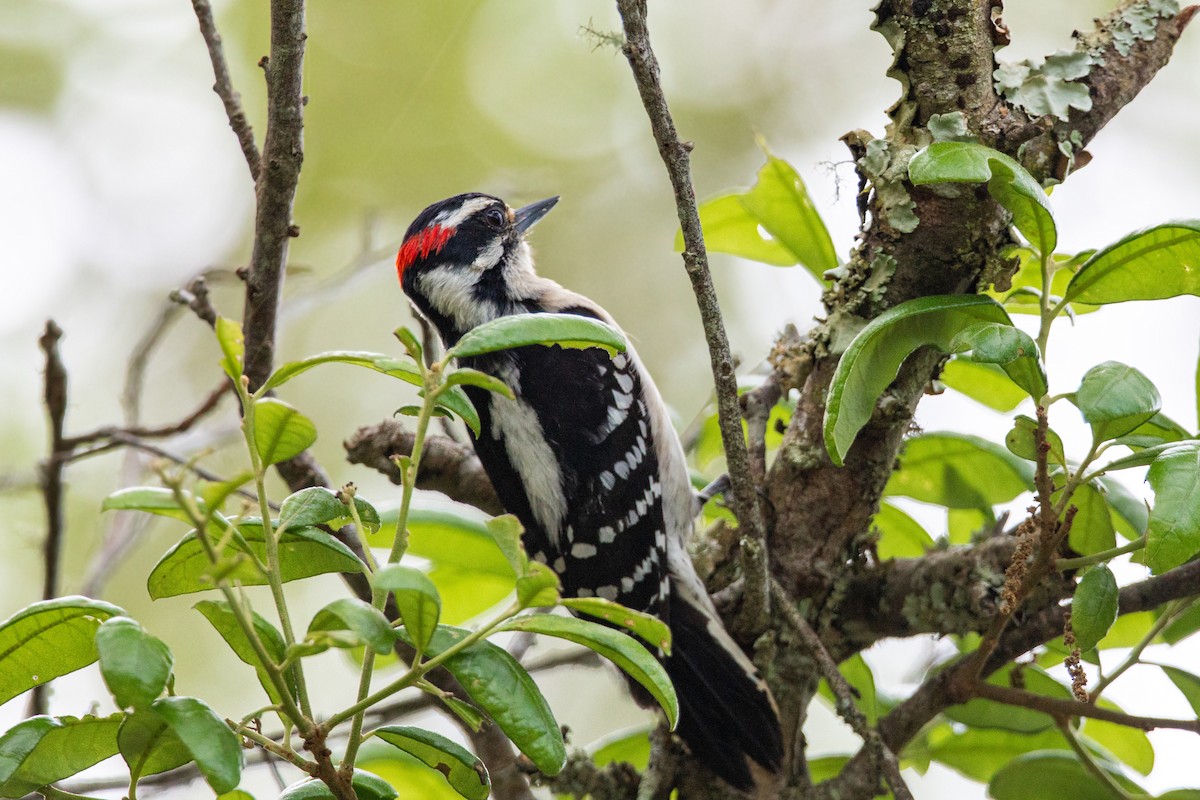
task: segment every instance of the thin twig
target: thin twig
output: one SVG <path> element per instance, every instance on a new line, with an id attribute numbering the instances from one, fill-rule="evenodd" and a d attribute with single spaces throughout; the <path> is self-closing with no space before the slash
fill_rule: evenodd
<path id="1" fill-rule="evenodd" d="M 1023 707 L 1043 712 L 1057 719 L 1068 719 L 1072 717 L 1086 717 L 1147 731 L 1163 728 L 1184 730 L 1200 734 L 1200 720 L 1171 719 L 1134 715 L 1112 710 L 1090 703 L 1051 697 L 1019 689 L 997 685 L 981 681 L 974 687 L 974 693 L 979 697 L 1010 705 Z"/>
<path id="2" fill-rule="evenodd" d="M 809 652 L 836 698 L 836 708 L 838 713 L 863 740 L 865 746 L 875 751 L 882 768 L 883 775 L 893 794 L 899 800 L 912 800 L 912 795 L 902 777 L 898 760 L 894 752 L 886 745 L 877 729 L 871 726 L 855 702 L 855 691 L 846 681 L 818 635 L 808 622 L 797 610 L 784 589 L 776 580 L 771 579 L 771 588 L 774 598 L 773 608 L 782 611 L 784 618 Z"/>
<path id="3" fill-rule="evenodd" d="M 215 409 L 219 403 L 229 392 L 231 387 L 227 379 L 222 379 L 221 383 L 210 392 L 196 409 L 178 422 L 156 427 L 135 426 L 122 428 L 110 427 L 99 428 L 88 433 L 68 438 L 64 442 L 67 450 L 74 450 L 104 439 L 130 438 L 147 439 L 164 438 L 186 432 Z"/>
<path id="4" fill-rule="evenodd" d="M 64 529 L 62 476 L 65 463 L 62 457 L 64 450 L 64 423 L 67 403 L 68 377 L 58 349 L 63 332 L 53 320 L 47 320 L 43 334 L 38 340 L 45 357 L 44 387 L 43 398 L 48 415 L 50 434 L 49 455 L 40 468 L 41 485 L 46 511 L 47 528 L 43 549 L 44 572 L 43 599 L 50 600 L 58 596 L 62 544 L 65 533 Z M 36 686 L 30 696 L 29 711 L 31 716 L 46 713 L 48 705 L 45 684 Z"/>
<path id="5" fill-rule="evenodd" d="M 716 390 L 720 428 L 734 495 L 734 508 L 745 544 L 743 548 L 743 566 L 746 582 L 743 604 L 743 619 L 751 630 L 760 630 L 765 623 L 769 601 L 768 568 L 764 522 L 746 443 L 743 437 L 734 364 L 710 271 L 691 178 L 689 153 L 692 146 L 679 139 L 659 78 L 659 66 L 651 47 L 647 25 L 645 0 L 618 0 L 617 5 L 623 24 L 626 40 L 623 51 L 630 65 L 660 153 L 672 183 L 677 211 L 685 243 L 683 259 L 701 314 Z"/>
<path id="6" fill-rule="evenodd" d="M 208 0 L 191 0 L 211 60 L 216 81 L 213 88 L 222 101 L 230 126 L 236 135 L 249 168 L 252 180 L 257 181 L 261 168 L 261 157 L 254 140 L 253 131 L 241 105 L 240 95 L 233 87 L 223 50 L 222 40 L 216 26 L 212 10 Z"/>

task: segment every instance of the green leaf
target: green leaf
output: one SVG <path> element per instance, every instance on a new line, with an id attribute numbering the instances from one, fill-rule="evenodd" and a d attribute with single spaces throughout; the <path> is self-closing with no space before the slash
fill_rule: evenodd
<path id="1" fill-rule="evenodd" d="M 247 470 L 243 470 L 227 480 L 216 482 L 199 481 L 197 489 L 198 501 L 197 505 L 202 514 L 208 507 L 219 511 L 227 498 L 235 493 L 254 478 L 253 472 Z"/>
<path id="2" fill-rule="evenodd" d="M 418 728 L 405 726 L 386 726 L 373 732 L 374 736 L 412 755 L 441 774 L 458 793 L 468 800 L 484 800 L 490 795 L 490 779 L 482 761 L 460 745 L 438 734 Z"/>
<path id="3" fill-rule="evenodd" d="M 1175 449 L 1181 442 L 1166 442 L 1138 450 L 1128 455 L 1116 459 L 1104 465 L 1103 469 L 1107 472 L 1145 466 L 1152 463 L 1162 454 Z M 1187 440 L 1181 444 L 1192 444 L 1198 440 Z"/>
<path id="4" fill-rule="evenodd" d="M 254 434 L 255 446 L 265 467 L 291 459 L 305 450 L 315 442 L 317 435 L 315 424 L 295 408 L 275 398 L 264 398 L 254 402 Z"/>
<path id="5" fill-rule="evenodd" d="M 798 173 L 788 162 L 769 153 L 761 141 L 767 160 L 758 172 L 755 185 L 747 191 L 713 198 L 700 206 L 699 211 L 707 249 L 781 266 L 800 263 L 819 281 L 825 282 L 824 274 L 838 265 L 833 242 Z M 676 250 L 683 250 L 682 233 L 676 236 Z"/>
<path id="6" fill-rule="evenodd" d="M 1085 768 L 1074 754 L 1055 752 L 1038 752 L 1016 757 L 997 772 L 988 786 L 989 796 L 997 800 L 1104 800 L 1114 800 L 1109 788 Z M 1136 796 L 1146 792 L 1116 770 L 1100 762 L 1099 767 L 1105 770 L 1114 780 Z"/>
<path id="7" fill-rule="evenodd" d="M 1054 253 L 1051 257 L 1049 265 L 1052 273 L 1049 290 L 1043 284 L 1041 256 L 1034 248 L 1026 246 L 1006 247 L 1001 257 L 1018 259 L 1019 265 L 1016 272 L 1011 276 L 1009 289 L 1003 290 L 989 289 L 984 292 L 1003 304 L 1010 313 L 1030 315 L 1041 315 L 1041 297 L 1048 292 L 1052 302 L 1057 302 L 1066 290 L 1067 285 L 1080 265 L 1096 251 L 1090 250 L 1075 254 Z M 1070 302 L 1066 307 L 1072 315 L 1092 313 L 1099 310 L 1099 306 Z"/>
<path id="8" fill-rule="evenodd" d="M 626 763 L 643 772 L 648 766 L 651 752 L 650 732 L 654 729 L 644 724 L 633 728 L 613 733 L 589 745 L 587 749 L 591 755 L 593 763 L 598 767 L 603 767 L 613 763 Z"/>
<path id="9" fill-rule="evenodd" d="M 1013 215 L 1013 224 L 1025 238 L 1043 253 L 1052 253 L 1057 245 L 1056 227 L 1046 194 L 1038 183 L 1022 166 L 1009 156 L 976 143 L 964 142 L 938 142 L 930 145 L 915 155 L 909 165 L 909 177 L 914 185 L 955 182 L 986 183 L 991 196 Z"/>
<path id="10" fill-rule="evenodd" d="M 119 490 L 106 497 L 101 506 L 101 511 L 114 510 L 135 510 L 185 521 L 190 523 L 191 520 L 186 511 L 181 507 L 172 490 L 160 487 L 133 487 Z M 197 506 L 201 513 L 206 513 L 206 503 L 197 499 Z"/>
<path id="11" fill-rule="evenodd" d="M 1161 398 L 1154 384 L 1134 368 L 1110 360 L 1094 367 L 1084 375 L 1074 400 L 1085 420 L 1091 424 L 1096 441 L 1107 441 L 1129 433 L 1156 415 L 1161 407 Z"/>
<path id="12" fill-rule="evenodd" d="M 486 529 L 501 552 L 518 577 L 525 575 L 528 570 L 528 559 L 522 545 L 521 538 L 523 527 L 517 518 L 509 513 L 501 516 L 490 519 L 486 523 Z"/>
<path id="13" fill-rule="evenodd" d="M 460 367 L 449 374 L 444 382 L 449 385 L 469 385 L 478 387 L 490 392 L 496 393 L 509 399 L 516 399 L 513 390 L 501 380 L 493 376 L 475 369 Z"/>
<path id="14" fill-rule="evenodd" d="M 824 281 L 824 273 L 838 266 L 838 261 L 831 238 L 798 173 L 789 163 L 768 153 L 766 163 L 759 170 L 756 183 L 740 200 L 750 215 L 773 237 L 787 248 L 804 267 L 820 281 Z"/>
<path id="15" fill-rule="evenodd" d="M 486 641 L 481 641 L 447 659 L 443 665 L 458 681 L 472 701 L 490 715 L 520 750 L 546 775 L 556 775 L 566 763 L 566 751 L 560 728 L 535 682 L 513 657 L 504 650 Z M 441 625 L 430 642 L 427 655 L 436 656 L 469 635 L 469 631 Z M 400 637 L 412 642 L 402 631 Z"/>
<path id="16" fill-rule="evenodd" d="M 481 422 L 477 411 L 472 403 L 460 386 L 451 385 L 448 389 L 439 395 L 437 401 L 437 408 L 445 410 L 460 418 L 472 431 L 477 438 L 480 434 L 481 428 Z"/>
<path id="17" fill-rule="evenodd" d="M 478 732 L 482 729 L 483 724 L 487 721 L 484 713 L 470 704 L 451 695 L 438 697 L 471 731 Z"/>
<path id="18" fill-rule="evenodd" d="M 1067 288 L 1064 298 L 1098 305 L 1128 301 L 1162 299 L 1186 294 L 1200 295 L 1200 221 L 1190 220 L 1163 224 L 1130 234 L 1119 241 L 1098 251 L 1080 267 Z"/>
<path id="19" fill-rule="evenodd" d="M 1146 531 L 1148 526 L 1149 512 L 1144 501 L 1132 493 L 1120 483 L 1107 476 L 1100 476 L 1099 483 L 1104 489 L 1106 498 L 1112 512 L 1112 519 L 1116 530 L 1128 539 L 1140 538 Z"/>
<path id="20" fill-rule="evenodd" d="M 394 800 L 399 796 L 395 788 L 385 780 L 368 772 L 356 769 L 351 780 L 352 785 L 359 800 Z M 306 778 L 288 787 L 278 796 L 277 800 L 322 800 L 335 797 L 327 785 L 318 780 Z"/>
<path id="21" fill-rule="evenodd" d="M 125 611 L 118 606 L 80 596 L 69 596 L 33 604 L 19 611 L 0 624 L 0 705 L 36 686 L 89 665 L 98 659 L 94 636 L 102 622 L 112 617 L 125 615 Z"/>
<path id="22" fill-rule="evenodd" d="M 1026 415 L 1017 415 L 1014 419 L 1014 428 L 1005 436 L 1005 444 L 1008 450 L 1023 459 L 1030 461 L 1037 461 L 1036 437 L 1037 421 Z M 1066 458 L 1062 440 L 1053 429 L 1047 429 L 1046 441 L 1050 448 L 1047 459 L 1052 463 L 1066 467 Z"/>
<path id="23" fill-rule="evenodd" d="M 660 662 L 641 644 L 626 634 L 601 625 L 577 618 L 542 614 L 516 617 L 503 625 L 501 629 L 537 633 L 564 639 L 583 645 L 614 663 L 650 693 L 666 713 L 670 727 L 674 729 L 678 719 L 678 701 L 669 677 Z"/>
<path id="24" fill-rule="evenodd" d="M 965 356 L 954 356 L 943 369 L 940 379 L 946 386 L 996 411 L 1005 412 L 1013 411 L 1023 400 L 1029 397 L 1028 393 L 1015 384 L 1002 369 L 993 364 L 976 362 Z"/>
<path id="25" fill-rule="evenodd" d="M 977 728 L 998 729 L 1023 733 L 1035 733 L 1049 729 L 1054 725 L 1054 720 L 1048 715 L 1032 709 L 1007 705 L 976 697 L 966 703 L 948 708 L 945 713 L 951 720 Z M 1071 690 L 1058 682 L 1039 667 L 1025 666 L 1022 670 L 1025 690 L 1063 700 L 1072 699 Z M 1010 666 L 997 671 L 987 679 L 988 683 L 1004 686 L 1010 685 L 1010 672 L 1014 668 Z"/>
<path id="26" fill-rule="evenodd" d="M 669 627 L 664 621 L 647 613 L 633 610 L 603 598 L 563 598 L 561 604 L 570 609 L 624 628 L 638 636 L 639 638 L 669 655 L 671 651 L 671 632 Z"/>
<path id="27" fill-rule="evenodd" d="M 414 568 L 396 564 L 389 564 L 381 568 L 371 580 L 375 589 L 394 593 L 401 620 L 418 650 L 424 652 L 437 627 L 441 612 L 441 599 L 435 585 L 426 574 Z"/>
<path id="28" fill-rule="evenodd" d="M 814 784 L 832 779 L 839 775 L 849 760 L 848 756 L 838 755 L 809 759 L 806 765 L 810 778 Z M 882 800 L 888 800 L 887 796 Z"/>
<path id="29" fill-rule="evenodd" d="M 291 527 L 281 535 L 279 546 L 282 581 L 287 582 L 327 573 L 362 572 L 363 565 L 349 548 L 332 536 L 318 529 Z M 192 531 L 165 554 L 154 567 L 146 583 L 151 597 L 157 599 L 206 590 L 214 587 L 213 567 L 204 548 Z M 222 557 L 233 559 L 241 554 L 242 561 L 222 574 L 229 579 L 241 581 L 245 585 L 265 585 L 268 581 L 244 553 L 243 545 L 234 538 L 227 545 Z M 238 525 L 247 545 L 261 561 L 266 559 L 262 524 L 244 520 Z"/>
<path id="30" fill-rule="evenodd" d="M 981 438 L 964 434 L 935 433 L 921 435 L 907 440 L 900 458 L 900 467 L 893 474 L 885 488 L 885 496 L 903 496 L 956 509 L 986 509 L 1012 500 L 1022 493 L 1033 489 L 1033 466 L 999 445 Z"/>
<path id="31" fill-rule="evenodd" d="M 73 775 L 117 753 L 117 733 L 123 715 L 119 713 L 103 718 L 89 716 L 84 718 L 36 716 L 18 723 L 0 737 L 0 798 L 20 798 L 42 787 Z"/>
<path id="32" fill-rule="evenodd" d="M 876 725 L 881 709 L 872 670 L 861 654 L 857 653 L 838 664 L 838 669 L 856 694 L 856 704 L 862 712 L 870 725 Z M 837 702 L 832 690 L 825 679 L 821 679 L 818 688 L 818 693 L 836 708 Z"/>
<path id="33" fill-rule="evenodd" d="M 556 345 L 566 348 L 578 349 L 598 347 L 608 351 L 610 355 L 625 351 L 627 346 L 623 334 L 604 322 L 575 314 L 530 313 L 504 316 L 475 327 L 464 335 L 448 354 L 459 359 L 530 345 Z"/>
<path id="34" fill-rule="evenodd" d="M 1200 677 L 1194 674 L 1178 668 L 1170 666 L 1160 665 L 1161 669 L 1184 696 L 1195 714 L 1200 718 Z"/>
<path id="35" fill-rule="evenodd" d="M 240 381 L 243 369 L 244 345 L 243 331 L 239 323 L 228 318 L 218 317 L 215 323 L 215 331 L 223 356 L 221 363 L 223 369 L 228 377 L 236 383 Z"/>
<path id="36" fill-rule="evenodd" d="M 1135 449 L 1140 448 L 1146 448 L 1186 440 L 1192 438 L 1190 432 L 1181 425 L 1162 413 L 1158 413 L 1127 434 L 1118 438 L 1115 442 Z"/>
<path id="37" fill-rule="evenodd" d="M 1148 775 L 1153 768 L 1155 759 L 1153 747 L 1145 731 L 1111 722 L 1090 718 L 1083 721 L 1082 733 L 1086 739 L 1108 752 L 1116 759 L 1134 769 L 1143 775 Z"/>
<path id="38" fill-rule="evenodd" d="M 932 538 L 916 520 L 895 506 L 886 502 L 880 504 L 880 508 L 873 521 L 873 525 L 879 532 L 879 539 L 876 545 L 876 551 L 881 559 L 909 558 L 922 556 L 935 545 Z"/>
<path id="39" fill-rule="evenodd" d="M 946 730 L 931 743 L 930 754 L 932 759 L 947 766 L 976 781 L 987 782 L 1006 764 L 1013 758 L 1026 753 L 1049 750 L 1066 750 L 1069 746 L 1061 734 L 1052 728 L 1033 734 L 1027 734 L 998 729 L 968 728 L 960 732 Z"/>
<path id="40" fill-rule="evenodd" d="M 947 508 L 947 516 L 946 534 L 950 544 L 967 544 L 992 531 L 996 524 L 996 518 L 989 505 L 983 508 Z"/>
<path id="41" fill-rule="evenodd" d="M 309 487 L 292 494 L 281 503 L 278 528 L 293 527 L 309 527 L 328 524 L 335 529 L 353 521 L 349 507 L 338 498 L 338 494 L 324 487 Z M 356 496 L 354 499 L 356 510 L 363 525 L 371 531 L 378 530 L 380 523 L 378 512 L 370 503 Z"/>
<path id="42" fill-rule="evenodd" d="M 238 623 L 235 614 L 225 600 L 216 601 L 206 600 L 196 603 L 193 607 L 205 617 L 239 659 L 245 663 L 255 668 L 260 683 L 273 703 L 278 704 L 281 699 L 275 686 L 262 666 L 252 644 Z M 270 622 L 251 610 L 252 625 L 259 640 L 274 663 L 279 664 L 284 660 L 286 648 L 284 637 Z M 296 690 L 294 674 L 289 671 L 285 676 L 294 696 Z"/>
<path id="43" fill-rule="evenodd" d="M 394 369 L 393 358 L 384 354 L 361 351 L 329 351 L 305 358 L 301 360 L 286 363 L 278 368 L 267 380 L 260 391 L 274 389 L 295 377 L 321 364 L 330 363 L 348 364 L 386 373 L 389 369 Z M 408 373 L 404 372 L 402 377 L 407 380 Z M 418 379 L 417 385 L 421 385 Z"/>
<path id="44" fill-rule="evenodd" d="M 1115 530 L 1111 512 L 1103 494 L 1092 485 L 1085 484 L 1078 486 L 1069 503 L 1075 507 L 1076 511 L 1069 535 L 1069 546 L 1080 555 L 1090 555 L 1111 549 L 1116 546 Z"/>
<path id="45" fill-rule="evenodd" d="M 141 707 L 148 705 L 163 692 L 172 673 L 174 662 L 172 653 L 165 643 L 148 633 L 134 620 L 124 616 L 107 619 L 96 631 L 95 637 L 101 675 L 120 708 Z"/>
<path id="46" fill-rule="evenodd" d="M 337 647 L 350 647 L 369 646 L 379 655 L 390 653 L 397 636 L 384 614 L 370 604 L 356 598 L 340 598 L 329 603 L 318 611 L 308 626 L 307 639 L 318 644 Z"/>
<path id="47" fill-rule="evenodd" d="M 477 518 L 455 511 L 415 508 L 410 510 L 408 525 L 410 536 L 406 553 L 428 559 L 433 566 L 428 575 L 437 588 L 442 601 L 441 622 L 455 624 L 471 618 L 504 600 L 513 590 L 513 569 L 497 547 L 485 524 Z M 389 548 L 394 539 L 397 514 L 394 509 L 383 513 L 384 526 L 378 534 L 368 536 L 368 542 L 372 547 Z"/>
<path id="48" fill-rule="evenodd" d="M 141 777 L 161 773 L 189 763 L 192 759 L 191 753 L 162 717 L 147 708 L 128 715 L 121 724 L 117 738 L 120 753 L 127 764 L 132 776 Z"/>
<path id="49" fill-rule="evenodd" d="M 1106 565 L 1101 564 L 1087 570 L 1075 590 L 1071 607 L 1071 622 L 1075 635 L 1077 647 L 1083 652 L 1091 650 L 1103 639 L 1117 617 L 1118 603 L 1118 586 L 1114 576 Z"/>
<path id="50" fill-rule="evenodd" d="M 992 322 L 983 322 L 967 327 L 956 334 L 950 343 L 950 351 L 959 354 L 965 354 L 974 362 L 999 365 L 1013 382 L 1035 399 L 1043 397 L 1047 391 L 1047 381 L 1040 360 L 1036 343 L 1025 333 L 1007 321 L 1002 323 Z"/>
<path id="51" fill-rule="evenodd" d="M 711 252 L 720 252 L 775 266 L 793 266 L 799 259 L 781 242 L 769 234 L 743 203 L 744 192 L 715 196 L 700 204 L 698 209 L 707 249 Z M 675 249 L 680 252 L 685 248 L 681 230 L 676 232 Z"/>
<path id="52" fill-rule="evenodd" d="M 858 431 L 869 421 L 878 399 L 896 376 L 907 357 L 920 346 L 931 345 L 948 354 L 957 335 L 981 323 L 991 322 L 1012 325 L 1007 313 L 990 298 L 970 295 L 920 297 L 893 307 L 872 321 L 856 336 L 842 356 L 831 383 L 824 423 L 826 447 L 833 462 L 840 466 Z M 1035 348 L 1020 355 L 1018 360 L 1037 357 Z M 1018 369 L 1011 363 L 1000 365 Z M 1021 366 L 1019 375 L 1028 371 Z"/>
<path id="53" fill-rule="evenodd" d="M 1200 495 L 1200 443 L 1177 444 L 1162 454 L 1151 464 L 1147 474 L 1147 479 L 1155 493 L 1155 503 L 1149 518 L 1147 545 L 1145 550 L 1146 564 L 1157 574 L 1185 563 L 1200 551 L 1200 504 L 1196 500 Z"/>
<path id="54" fill-rule="evenodd" d="M 1162 631 L 1161 636 L 1162 640 L 1168 644 L 1174 644 L 1190 636 L 1200 629 L 1200 601 L 1192 600 L 1185 610 L 1174 616 Z"/>
<path id="55" fill-rule="evenodd" d="M 560 586 L 557 574 L 546 565 L 536 561 L 531 561 L 528 566 L 528 573 L 518 578 L 515 585 L 518 602 L 522 608 L 539 607 L 551 607 L 557 605 L 560 600 Z"/>
<path id="56" fill-rule="evenodd" d="M 242 751 L 240 739 L 212 709 L 200 700 L 190 697 L 165 697 L 154 702 L 150 708 L 166 721 L 168 725 L 190 753 L 208 784 L 217 794 L 235 789 L 240 781 L 242 762 Z"/>

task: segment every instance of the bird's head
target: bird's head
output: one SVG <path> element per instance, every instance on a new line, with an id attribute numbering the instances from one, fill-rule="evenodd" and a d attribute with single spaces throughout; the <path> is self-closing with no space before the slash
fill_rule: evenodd
<path id="1" fill-rule="evenodd" d="M 450 345 L 468 330 L 498 316 L 514 313 L 519 302 L 533 296 L 537 280 L 525 235 L 557 202 L 557 196 L 513 210 L 501 199 L 481 193 L 462 194 L 434 203 L 421 212 L 409 227 L 395 263 L 403 290 L 438 328 L 444 340 Z"/>

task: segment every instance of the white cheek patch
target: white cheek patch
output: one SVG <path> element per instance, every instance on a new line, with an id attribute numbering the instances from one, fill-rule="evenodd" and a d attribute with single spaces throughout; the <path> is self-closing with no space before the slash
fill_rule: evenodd
<path id="1" fill-rule="evenodd" d="M 469 330 L 499 316 L 500 312 L 493 303 L 477 298 L 474 291 L 479 274 L 459 265 L 440 265 L 419 275 L 417 282 L 419 291 L 427 298 L 435 310 L 451 319 L 460 330 Z"/>
<path id="2" fill-rule="evenodd" d="M 503 241 L 496 237 L 475 259 L 471 264 L 471 268 L 482 272 L 493 268 L 498 264 L 504 253 Z"/>
<path id="3" fill-rule="evenodd" d="M 497 202 L 492 198 L 480 197 L 469 200 L 457 209 L 444 211 L 435 218 L 435 223 L 444 227 L 457 228 L 469 218 L 483 209 Z"/>

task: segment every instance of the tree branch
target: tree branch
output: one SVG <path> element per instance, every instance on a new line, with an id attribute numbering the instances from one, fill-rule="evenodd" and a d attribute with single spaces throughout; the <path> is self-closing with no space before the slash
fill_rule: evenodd
<path id="1" fill-rule="evenodd" d="M 659 66 L 651 47 L 647 25 L 645 0 L 618 0 L 617 4 L 627 38 L 623 51 L 629 63 L 659 151 L 671 181 L 685 245 L 683 259 L 701 314 L 716 392 L 721 435 L 734 495 L 734 508 L 743 540 L 743 563 L 746 585 L 743 597 L 743 618 L 750 633 L 760 632 L 765 623 L 769 600 L 768 567 L 764 520 L 742 429 L 735 370 L 727 337 L 710 271 L 691 178 L 689 153 L 692 144 L 680 141 L 659 80 Z"/>
<path id="2" fill-rule="evenodd" d="M 64 425 L 68 394 L 68 377 L 58 349 L 63 331 L 53 320 L 48 320 L 39 342 L 45 360 L 43 398 L 49 421 L 50 442 L 49 453 L 40 468 L 40 483 L 46 510 L 46 534 L 43 546 L 43 600 L 50 600 L 58 596 L 59 590 L 62 545 L 65 534 L 64 525 L 62 476 L 65 463 Z M 47 690 L 44 684 L 35 687 L 29 699 L 29 712 L 30 716 L 47 713 Z"/>
<path id="3" fill-rule="evenodd" d="M 417 482 L 417 488 L 441 492 L 452 499 L 478 508 L 494 516 L 504 512 L 490 481 L 472 447 L 458 443 L 447 438 L 435 436 L 425 440 Z M 374 425 L 361 428 L 344 444 L 349 462 L 370 467 L 387 476 L 392 483 L 399 485 L 401 481 L 399 470 L 391 459 L 392 455 L 411 455 L 414 435 L 396 420 L 386 420 Z"/>
<path id="4" fill-rule="evenodd" d="M 191 0 L 208 51 L 215 78 L 214 90 L 223 103 L 230 126 L 237 138 L 248 166 L 252 180 L 257 181 L 261 168 L 261 157 L 254 140 L 253 131 L 242 107 L 240 95 L 233 87 L 223 49 L 222 39 L 216 26 L 211 6 L 208 0 Z"/>
<path id="5" fill-rule="evenodd" d="M 818 635 L 799 612 L 780 584 L 773 580 L 771 586 L 774 597 L 774 607 L 781 610 L 788 625 L 799 637 L 835 696 L 837 712 L 863 741 L 865 746 L 873 750 L 882 769 L 882 773 L 894 797 L 900 800 L 912 800 L 912 795 L 902 777 L 899 764 L 895 754 L 882 739 L 877 729 L 871 727 L 855 701 L 855 691 L 846 681 Z"/>
<path id="6" fill-rule="evenodd" d="M 1043 712 L 1059 720 L 1068 720 L 1074 717 L 1087 717 L 1148 731 L 1163 728 L 1184 730 L 1200 734 L 1200 720 L 1186 720 L 1138 716 L 1115 711 L 1089 703 L 1046 696 L 1019 689 L 995 685 L 981 681 L 974 688 L 973 692 L 976 696 L 1009 705 L 1018 706 Z"/>
<path id="7" fill-rule="evenodd" d="M 303 61 L 306 40 L 304 0 L 270 0 L 271 36 L 270 54 L 264 63 L 267 86 L 267 130 L 256 185 L 257 203 L 254 240 L 246 283 L 246 304 L 244 314 L 245 360 L 244 374 L 249 378 L 252 391 L 264 382 L 273 368 L 277 320 L 286 266 L 289 238 L 298 234 L 291 217 L 303 156 L 303 109 L 305 100 L 302 95 Z"/>

